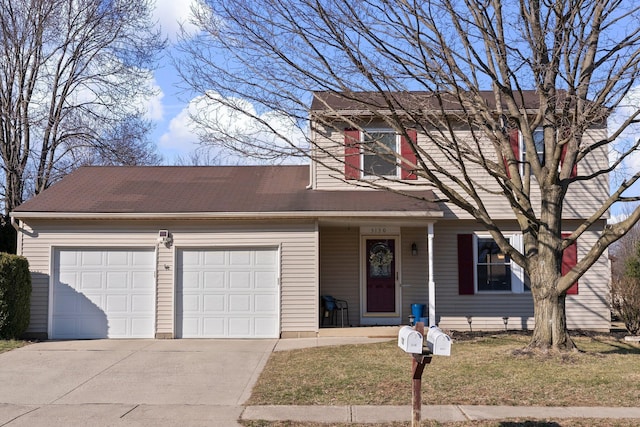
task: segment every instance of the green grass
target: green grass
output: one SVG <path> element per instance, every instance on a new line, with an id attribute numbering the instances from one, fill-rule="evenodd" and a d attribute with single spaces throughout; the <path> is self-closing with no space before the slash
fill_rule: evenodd
<path id="1" fill-rule="evenodd" d="M 0 353 L 24 346 L 28 344 L 27 342 L 18 340 L 0 340 Z"/>
<path id="2" fill-rule="evenodd" d="M 640 348 L 610 335 L 573 337 L 581 351 L 565 354 L 534 354 L 521 351 L 530 337 L 520 334 L 479 335 L 454 337 L 451 357 L 434 357 L 432 362 L 424 371 L 422 385 L 422 400 L 424 404 L 559 406 L 637 406 L 640 401 Z M 322 347 L 274 353 L 268 362 L 247 405 L 411 405 L 411 357 L 400 350 L 393 340 L 385 343 L 348 346 Z"/>

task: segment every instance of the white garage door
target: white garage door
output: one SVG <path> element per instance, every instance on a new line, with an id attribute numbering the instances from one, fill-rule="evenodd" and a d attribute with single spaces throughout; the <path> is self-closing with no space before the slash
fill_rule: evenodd
<path id="1" fill-rule="evenodd" d="M 52 291 L 51 338 L 59 339 L 106 338 L 153 338 L 154 334 L 155 291 L 154 268 L 154 251 L 143 249 L 107 249 L 101 248 L 91 249 L 60 249 L 55 251 L 54 274 Z"/>
<path id="2" fill-rule="evenodd" d="M 271 249 L 201 249 L 179 250 L 178 255 L 178 273 L 176 327 L 177 337 L 190 338 L 277 338 L 279 334 L 279 293 L 277 267 L 277 250 Z"/>

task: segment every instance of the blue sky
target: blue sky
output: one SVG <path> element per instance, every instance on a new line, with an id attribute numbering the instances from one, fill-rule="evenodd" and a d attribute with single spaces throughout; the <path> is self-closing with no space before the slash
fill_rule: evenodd
<path id="1" fill-rule="evenodd" d="M 189 156 L 198 146 L 198 137 L 191 131 L 188 110 L 190 103 L 193 107 L 198 100 L 183 92 L 177 87 L 179 80 L 177 73 L 168 60 L 163 60 L 159 69 L 154 74 L 154 83 L 159 88 L 160 95 L 149 102 L 149 116 L 154 122 L 156 127 L 151 139 L 157 144 L 159 153 L 163 156 L 165 164 L 174 164 L 182 159 L 183 163 L 187 161 Z M 189 19 L 192 0 L 156 0 L 155 17 L 159 23 L 164 33 L 168 37 L 171 49 L 179 31 L 180 23 L 186 26 L 188 31 L 194 29 L 189 23 Z M 627 162 L 627 172 L 634 172 L 640 169 L 640 154 Z M 635 91 L 629 102 L 630 108 L 635 109 L 640 101 L 640 91 Z M 226 157 L 223 161 L 231 164 L 242 163 L 242 158 Z M 624 135 L 632 140 L 637 137 L 636 129 L 632 129 Z M 613 184 L 616 180 L 612 175 Z M 634 189 L 633 193 L 638 194 Z"/>
<path id="2" fill-rule="evenodd" d="M 154 122 L 156 126 L 152 139 L 158 145 L 158 149 L 167 164 L 173 164 L 179 155 L 185 159 L 196 147 L 197 137 L 190 131 L 187 110 L 190 97 L 186 94 L 180 95 L 177 85 L 179 81 L 176 71 L 166 58 L 154 75 L 155 83 L 160 91 L 160 95 L 149 103 L 149 116 Z M 180 23 L 188 25 L 191 4 L 191 0 L 156 0 L 155 16 L 170 44 L 169 49 L 171 50 L 179 31 Z"/>

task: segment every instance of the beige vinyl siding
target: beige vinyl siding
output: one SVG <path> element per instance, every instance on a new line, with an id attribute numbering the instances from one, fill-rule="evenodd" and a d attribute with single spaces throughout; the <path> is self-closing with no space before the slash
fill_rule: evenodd
<path id="1" fill-rule="evenodd" d="M 609 307 L 610 266 L 607 250 L 583 277 L 578 280 L 580 292 L 576 295 L 567 295 L 566 301 L 567 319 L 567 326 L 572 329 L 583 329 L 608 331 L 611 324 L 611 313 Z M 595 243 L 604 223 L 600 223 L 599 226 L 583 234 L 577 242 L 578 261 L 584 256 Z"/>
<path id="2" fill-rule="evenodd" d="M 486 234 L 471 221 L 441 221 L 435 224 L 434 278 L 436 285 L 436 300 L 437 320 L 442 328 L 457 330 L 469 330 L 467 315 L 472 317 L 472 329 L 504 329 L 502 317 L 509 317 L 508 326 L 513 329 L 534 328 L 533 301 L 530 293 L 478 293 L 474 295 L 458 295 L 457 235 L 475 233 Z M 579 281 L 579 294 L 567 296 L 567 323 L 569 328 L 607 329 L 610 325 L 610 316 L 607 303 L 608 297 L 608 264 L 606 253 Z M 597 230 L 586 232 L 578 241 L 578 260 L 582 254 L 586 253 L 597 237 Z M 509 224 L 504 223 L 503 227 L 508 230 Z"/>
<path id="3" fill-rule="evenodd" d="M 425 304 L 425 316 L 428 316 L 428 261 L 427 228 L 401 228 L 402 263 L 401 290 L 401 317 L 402 323 L 408 323 L 412 304 Z M 418 251 L 417 255 L 412 255 L 411 246 L 415 241 Z"/>
<path id="4" fill-rule="evenodd" d="M 158 247 L 156 336 L 172 337 L 174 332 L 175 267 L 175 249 L 187 247 L 270 247 L 280 249 L 281 314 L 281 331 L 314 332 L 317 327 L 317 262 L 316 258 L 317 234 L 315 223 L 311 221 L 292 221 L 276 223 L 264 221 L 257 222 L 241 221 L 103 221 L 29 220 L 22 243 L 22 254 L 29 259 L 33 280 L 31 323 L 27 332 L 33 334 L 47 333 L 50 262 L 53 247 L 115 247 L 119 248 Z M 169 229 L 173 238 L 173 245 L 168 249 L 156 241 L 159 229 Z"/>
<path id="5" fill-rule="evenodd" d="M 321 227 L 320 232 L 320 295 L 331 295 L 336 298 L 344 300 L 348 302 L 350 324 L 358 325 L 360 317 L 360 235 L 359 227 Z"/>
<path id="6" fill-rule="evenodd" d="M 157 255 L 157 275 L 156 280 L 157 284 L 156 305 L 156 336 L 160 338 L 174 338 L 174 326 L 175 306 L 174 302 L 175 288 L 174 282 L 175 278 L 175 268 L 174 266 L 175 252 L 172 245 L 168 247 L 163 244 L 159 244 Z"/>
<path id="7" fill-rule="evenodd" d="M 328 154 L 321 153 L 317 149 L 315 154 L 322 164 L 316 162 L 312 163 L 312 184 L 315 189 L 330 190 L 355 190 L 354 181 L 344 180 L 344 136 L 341 130 L 344 126 L 337 125 L 335 130 L 330 130 L 323 134 L 316 133 L 318 143 Z M 565 218 L 579 218 L 590 217 L 606 198 L 609 192 L 608 174 L 594 179 L 574 182 L 571 186 L 565 201 Z M 486 192 L 481 194 L 482 201 L 492 216 L 498 219 L 512 219 L 514 215 L 506 199 L 498 194 Z M 607 146 L 603 146 L 588 154 L 578 165 L 578 175 L 587 175 L 608 166 Z M 477 184 L 476 188 L 485 188 L 499 192 L 499 187 L 494 179 L 486 174 L 482 168 L 470 166 L 466 171 Z M 418 133 L 418 144 L 426 150 L 441 165 L 446 165 L 448 161 L 438 150 L 429 149 L 429 141 L 423 133 Z M 421 189 L 416 184 L 425 181 L 424 180 L 403 182 L 399 180 L 391 183 L 385 182 L 381 183 L 394 189 L 413 190 Z M 445 210 L 445 217 L 451 218 L 470 219 L 470 215 L 449 202 L 449 210 Z M 584 135 L 585 142 L 592 143 L 605 135 L 606 129 L 591 129 Z M 540 193 L 532 181 L 532 202 L 535 210 L 539 208 Z M 489 158 L 493 158 L 493 145 L 486 139 L 481 142 Z M 466 139 L 471 140 L 471 132 L 462 129 L 457 132 L 457 136 L 462 140 Z M 455 186 L 449 179 L 442 179 L 446 183 Z M 451 165 L 448 170 L 455 170 L 455 166 Z M 357 185 L 364 185 L 361 180 Z"/>

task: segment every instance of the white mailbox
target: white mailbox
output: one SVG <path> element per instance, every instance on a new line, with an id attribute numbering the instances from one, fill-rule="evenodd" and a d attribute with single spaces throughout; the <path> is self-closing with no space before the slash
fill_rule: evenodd
<path id="1" fill-rule="evenodd" d="M 409 326 L 405 326 L 400 329 L 398 337 L 398 346 L 404 351 L 408 353 L 422 354 L 423 344 L 423 338 L 422 334 L 417 331 L 413 328 Z"/>
<path id="2" fill-rule="evenodd" d="M 427 335 L 427 345 L 432 354 L 435 355 L 450 356 L 451 352 L 451 340 L 449 336 L 445 334 L 442 330 L 435 326 L 429 328 Z"/>

